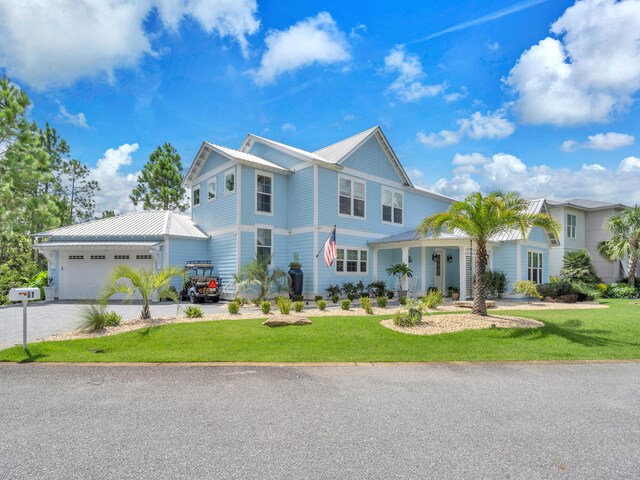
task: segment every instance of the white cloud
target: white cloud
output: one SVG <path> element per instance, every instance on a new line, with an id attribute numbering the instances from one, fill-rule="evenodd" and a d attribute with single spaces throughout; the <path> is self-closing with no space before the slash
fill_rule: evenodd
<path id="1" fill-rule="evenodd" d="M 412 168 L 412 169 L 407 170 L 407 173 L 412 180 L 419 182 L 424 177 L 424 173 L 420 170 L 416 168 Z"/>
<path id="2" fill-rule="evenodd" d="M 284 30 L 270 30 L 267 35 L 265 41 L 267 49 L 262 57 L 259 69 L 254 72 L 256 84 L 266 84 L 271 83 L 279 76 L 287 72 L 291 72 L 300 68 L 316 64 L 326 65 L 344 62 L 350 59 L 349 46 L 344 35 L 328 12 L 320 12 L 317 16 L 304 19 Z"/>
<path id="3" fill-rule="evenodd" d="M 495 52 L 501 49 L 501 47 L 500 43 L 496 41 L 497 42 L 489 43 L 486 45 L 489 51 L 490 50 L 491 52 Z"/>
<path id="4" fill-rule="evenodd" d="M 101 190 L 95 194 L 96 206 L 96 211 L 113 210 L 117 213 L 125 213 L 141 209 L 135 207 L 129 198 L 129 196 L 136 185 L 140 172 L 126 174 L 121 172 L 121 168 L 132 164 L 132 154 L 138 150 L 138 143 L 124 144 L 116 149 L 111 148 L 106 151 L 95 167 L 90 170 L 90 179 L 98 181 Z"/>
<path id="5" fill-rule="evenodd" d="M 476 140 L 485 139 L 499 139 L 509 137 L 515 130 L 515 125 L 504 117 L 504 113 L 501 109 L 495 112 L 489 112 L 485 115 L 477 111 L 468 118 L 458 119 L 456 123 L 460 126 L 457 131 L 447 130 L 441 130 L 436 133 L 425 134 L 424 132 L 417 133 L 417 141 L 422 144 L 428 147 L 442 147 L 458 143 L 465 136 Z"/>
<path id="6" fill-rule="evenodd" d="M 281 130 L 284 132 L 291 132 L 296 131 L 296 126 L 288 121 L 281 126 Z"/>
<path id="7" fill-rule="evenodd" d="M 89 128 L 89 126 L 85 115 L 81 112 L 75 115 L 68 112 L 64 106 L 60 104 L 59 109 L 59 118 L 64 122 L 85 129 Z"/>
<path id="8" fill-rule="evenodd" d="M 571 125 L 607 121 L 612 114 L 626 110 L 631 103 L 633 94 L 640 89 L 640 2 L 636 0 L 582 0 L 571 7 L 551 26 L 551 32 L 555 37 L 547 37 L 523 53 L 505 81 L 519 96 L 514 106 L 523 122 L 535 124 Z"/>
<path id="9" fill-rule="evenodd" d="M 145 55 L 157 56 L 152 46 L 152 40 L 159 32 L 146 32 L 144 23 L 151 11 L 157 6 L 164 27 L 176 30 L 184 16 L 191 16 L 209 33 L 215 32 L 222 37 L 230 37 L 236 40 L 245 52 L 247 47 L 246 35 L 254 33 L 260 26 L 255 14 L 257 7 L 255 0 L 143 0 L 132 2 L 117 0 L 8 0 L 0 3 L 0 65 L 6 69 L 7 74 L 40 90 L 71 85 L 78 79 L 85 77 L 114 79 L 114 70 L 135 67 Z"/>
<path id="10" fill-rule="evenodd" d="M 419 58 L 416 54 L 407 53 L 403 45 L 396 45 L 388 54 L 385 58 L 385 72 L 399 74 L 395 81 L 389 86 L 388 91 L 395 94 L 400 101 L 405 102 L 414 102 L 426 97 L 431 97 L 442 95 L 447 102 L 456 101 L 464 97 L 468 94 L 465 89 L 458 93 L 446 93 L 448 85 L 445 83 L 427 85 L 420 80 L 426 77 Z"/>
<path id="11" fill-rule="evenodd" d="M 485 192 L 496 190 L 509 191 L 516 191 L 527 197 L 564 198 L 589 198 L 628 204 L 640 203 L 640 191 L 637 187 L 640 183 L 640 158 L 628 157 L 622 160 L 616 168 L 608 168 L 599 164 L 584 164 L 578 169 L 556 168 L 545 165 L 527 165 L 519 158 L 513 155 L 500 153 L 490 156 L 485 156 L 479 153 L 464 155 L 457 154 L 452 161 L 453 168 L 449 177 L 441 178 L 434 183 L 425 186 L 440 193 L 460 198 L 471 192 L 479 190 Z"/>
<path id="12" fill-rule="evenodd" d="M 571 152 L 576 150 L 579 148 L 584 148 L 596 150 L 605 150 L 609 151 L 635 144 L 635 137 L 631 135 L 612 132 L 607 133 L 600 133 L 588 136 L 588 140 L 581 144 L 572 139 L 566 141 L 561 144 L 561 149 L 566 152 Z"/>
<path id="13" fill-rule="evenodd" d="M 364 24 L 358 24 L 358 25 L 352 28 L 348 36 L 352 39 L 359 39 L 361 36 L 361 32 L 365 34 L 367 30 L 367 26 Z"/>
<path id="14" fill-rule="evenodd" d="M 620 162 L 618 169 L 619 173 L 640 173 L 640 158 L 633 156 L 625 158 Z"/>

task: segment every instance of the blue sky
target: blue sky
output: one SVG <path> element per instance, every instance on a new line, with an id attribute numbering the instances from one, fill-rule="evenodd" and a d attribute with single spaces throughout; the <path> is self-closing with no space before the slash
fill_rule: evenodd
<path id="1" fill-rule="evenodd" d="M 638 0 L 422 1 L 370 1 L 364 9 L 359 2 L 299 2 L 236 0 L 100 0 L 11 0 L 0 5 L 0 69 L 32 97 L 31 117 L 42 125 L 49 121 L 71 145 L 74 156 L 91 166 L 104 191 L 98 195 L 99 209 L 126 211 L 134 207 L 126 200 L 136 175 L 156 145 L 169 141 L 178 149 L 187 168 L 203 139 L 237 149 L 248 131 L 312 151 L 379 123 L 415 183 L 458 198 L 474 190 L 515 189 L 528 196 L 583 197 L 629 203 L 640 202 L 639 113 L 635 100 L 640 84 L 640 8 Z"/>

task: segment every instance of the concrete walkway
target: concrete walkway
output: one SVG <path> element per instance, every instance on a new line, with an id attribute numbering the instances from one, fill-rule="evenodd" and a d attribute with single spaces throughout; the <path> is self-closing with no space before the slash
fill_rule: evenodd
<path id="1" fill-rule="evenodd" d="M 73 330 L 77 328 L 80 322 L 80 312 L 84 303 L 80 301 L 31 302 L 28 307 L 28 342 L 48 337 L 54 334 Z M 15 304 L 0 308 L 0 350 L 22 343 L 22 304 Z M 130 303 L 114 303 L 109 305 L 110 309 L 122 315 L 124 320 L 136 318 L 140 315 L 140 302 Z M 173 302 L 152 303 L 151 309 L 152 315 L 158 317 L 176 315 L 177 307 Z M 219 313 L 226 310 L 226 304 L 203 303 L 198 305 L 207 313 Z M 184 308 L 189 302 L 181 302 L 179 308 Z"/>

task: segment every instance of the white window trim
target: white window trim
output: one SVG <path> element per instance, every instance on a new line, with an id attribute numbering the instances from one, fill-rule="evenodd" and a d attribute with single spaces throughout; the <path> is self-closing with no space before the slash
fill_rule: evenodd
<path id="1" fill-rule="evenodd" d="M 334 271 L 335 275 L 343 276 L 364 275 L 369 275 L 371 267 L 371 254 L 368 247 L 339 246 L 338 245 L 337 250 L 345 250 L 345 258 L 343 259 L 345 271 L 341 272 L 337 271 L 337 263 L 338 261 L 336 252 L 336 258 L 334 261 Z M 346 252 L 347 250 L 354 250 L 358 251 L 358 257 L 357 264 L 358 270 L 355 272 L 346 272 L 346 261 L 347 263 Z M 367 271 L 363 273 L 360 269 L 361 265 L 360 254 L 364 250 L 367 254 Z"/>
<path id="2" fill-rule="evenodd" d="M 567 213 L 566 216 L 566 232 L 567 238 L 571 238 L 573 239 L 577 238 L 577 215 L 575 214 Z M 569 217 L 573 217 L 575 223 L 572 225 L 569 221 Z M 571 231 L 572 235 L 569 235 Z"/>
<path id="3" fill-rule="evenodd" d="M 255 183 L 254 181 L 255 189 L 255 213 L 259 215 L 273 216 L 274 206 L 274 189 L 275 181 L 274 176 L 272 173 L 256 170 L 255 173 Z M 271 178 L 271 212 L 258 211 L 258 176 L 262 176 Z"/>
<path id="4" fill-rule="evenodd" d="M 238 187 L 237 183 L 238 179 L 236 172 L 236 168 L 234 167 L 224 172 L 224 194 L 225 196 L 230 195 L 235 193 Z M 227 177 L 231 174 L 235 175 L 234 176 L 234 189 L 230 191 L 228 190 L 227 189 Z"/>
<path id="5" fill-rule="evenodd" d="M 529 265 L 529 260 L 530 254 L 534 254 L 539 256 L 538 259 L 539 265 L 536 270 L 539 270 L 539 275 L 537 284 L 542 284 L 545 282 L 543 281 L 544 269 L 543 263 L 544 257 L 543 252 L 538 250 L 533 250 L 527 249 L 527 275 L 526 279 L 529 280 L 530 277 L 529 272 L 535 268 Z"/>
<path id="6" fill-rule="evenodd" d="M 338 176 L 337 189 L 337 213 L 339 217 L 341 217 L 366 221 L 367 213 L 367 184 L 366 180 L 351 176 L 347 175 L 339 174 Z M 340 213 L 340 180 L 343 179 L 351 181 L 351 215 Z M 362 217 L 353 215 L 354 207 L 354 182 L 360 183 L 364 185 L 364 216 Z"/>
<path id="7" fill-rule="evenodd" d="M 258 229 L 269 230 L 271 233 L 271 245 L 270 247 L 271 251 L 270 256 L 271 260 L 268 266 L 272 265 L 274 250 L 275 241 L 275 237 L 274 228 L 271 226 L 265 225 L 261 225 L 263 226 L 258 225 L 255 230 L 254 243 L 254 257 L 257 258 L 258 256 Z"/>
<path id="8" fill-rule="evenodd" d="M 192 208 L 199 208 L 202 202 L 201 193 L 201 188 L 202 187 L 198 186 L 193 188 L 192 193 L 192 197 L 191 201 L 192 205 Z M 198 203 L 196 204 L 194 200 L 195 198 L 195 192 L 198 191 Z"/>
<path id="9" fill-rule="evenodd" d="M 395 189 L 382 185 L 381 190 L 380 205 L 381 223 L 386 224 L 400 226 L 404 226 L 405 213 L 405 209 L 404 207 L 405 203 L 405 199 L 404 192 L 401 190 Z M 391 204 L 392 211 L 392 221 L 387 221 L 383 220 L 383 206 L 384 206 L 382 198 L 383 198 L 383 193 L 384 189 L 392 193 L 392 206 Z M 399 193 L 402 197 L 402 223 L 397 223 L 393 221 L 393 193 Z"/>
<path id="10" fill-rule="evenodd" d="M 217 176 L 213 176 L 207 183 L 207 203 L 212 202 L 217 200 L 219 195 L 218 196 L 217 181 Z M 216 193 L 215 198 L 211 199 L 209 195 L 209 189 L 211 184 L 214 184 L 216 187 Z"/>

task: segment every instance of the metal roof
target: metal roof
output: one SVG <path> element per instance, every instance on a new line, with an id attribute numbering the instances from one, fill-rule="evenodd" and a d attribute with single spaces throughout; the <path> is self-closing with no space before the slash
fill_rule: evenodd
<path id="1" fill-rule="evenodd" d="M 337 163 L 346 155 L 350 152 L 374 131 L 379 128 L 377 125 L 371 128 L 347 138 L 317 150 L 313 153 L 320 156 L 330 163 Z"/>
<path id="2" fill-rule="evenodd" d="M 285 144 L 253 134 L 248 134 L 242 144 L 241 149 L 249 146 L 249 140 L 253 139 L 253 140 L 273 147 L 277 149 L 286 151 L 293 155 L 294 157 L 306 160 L 316 160 L 328 163 L 333 163 L 318 154 Z"/>
<path id="3" fill-rule="evenodd" d="M 207 142 L 204 143 L 223 154 L 241 162 L 244 162 L 262 167 L 266 167 L 283 173 L 289 173 L 289 170 L 257 156 L 237 150 Z"/>
<path id="4" fill-rule="evenodd" d="M 87 249 L 110 249 L 119 247 L 122 248 L 149 248 L 162 243 L 160 242 L 104 242 L 100 241 L 92 242 L 67 242 L 50 241 L 36 244 L 32 247 L 39 249 L 59 249 L 70 248 L 77 249 L 79 246 Z"/>
<path id="5" fill-rule="evenodd" d="M 626 208 L 626 206 L 622 204 L 617 204 L 603 201 L 583 199 L 573 199 L 564 201 L 554 200 L 547 200 L 548 204 L 553 207 L 561 206 L 565 206 L 574 207 L 580 209 L 585 209 L 589 210 L 594 209 L 621 208 Z"/>
<path id="6" fill-rule="evenodd" d="M 200 238 L 205 239 L 209 237 L 188 217 L 171 211 L 159 210 L 146 210 L 108 218 L 95 220 L 79 224 L 58 228 L 33 235 L 39 237 L 69 238 L 88 237 L 159 237 L 167 235 L 174 237 Z"/>

